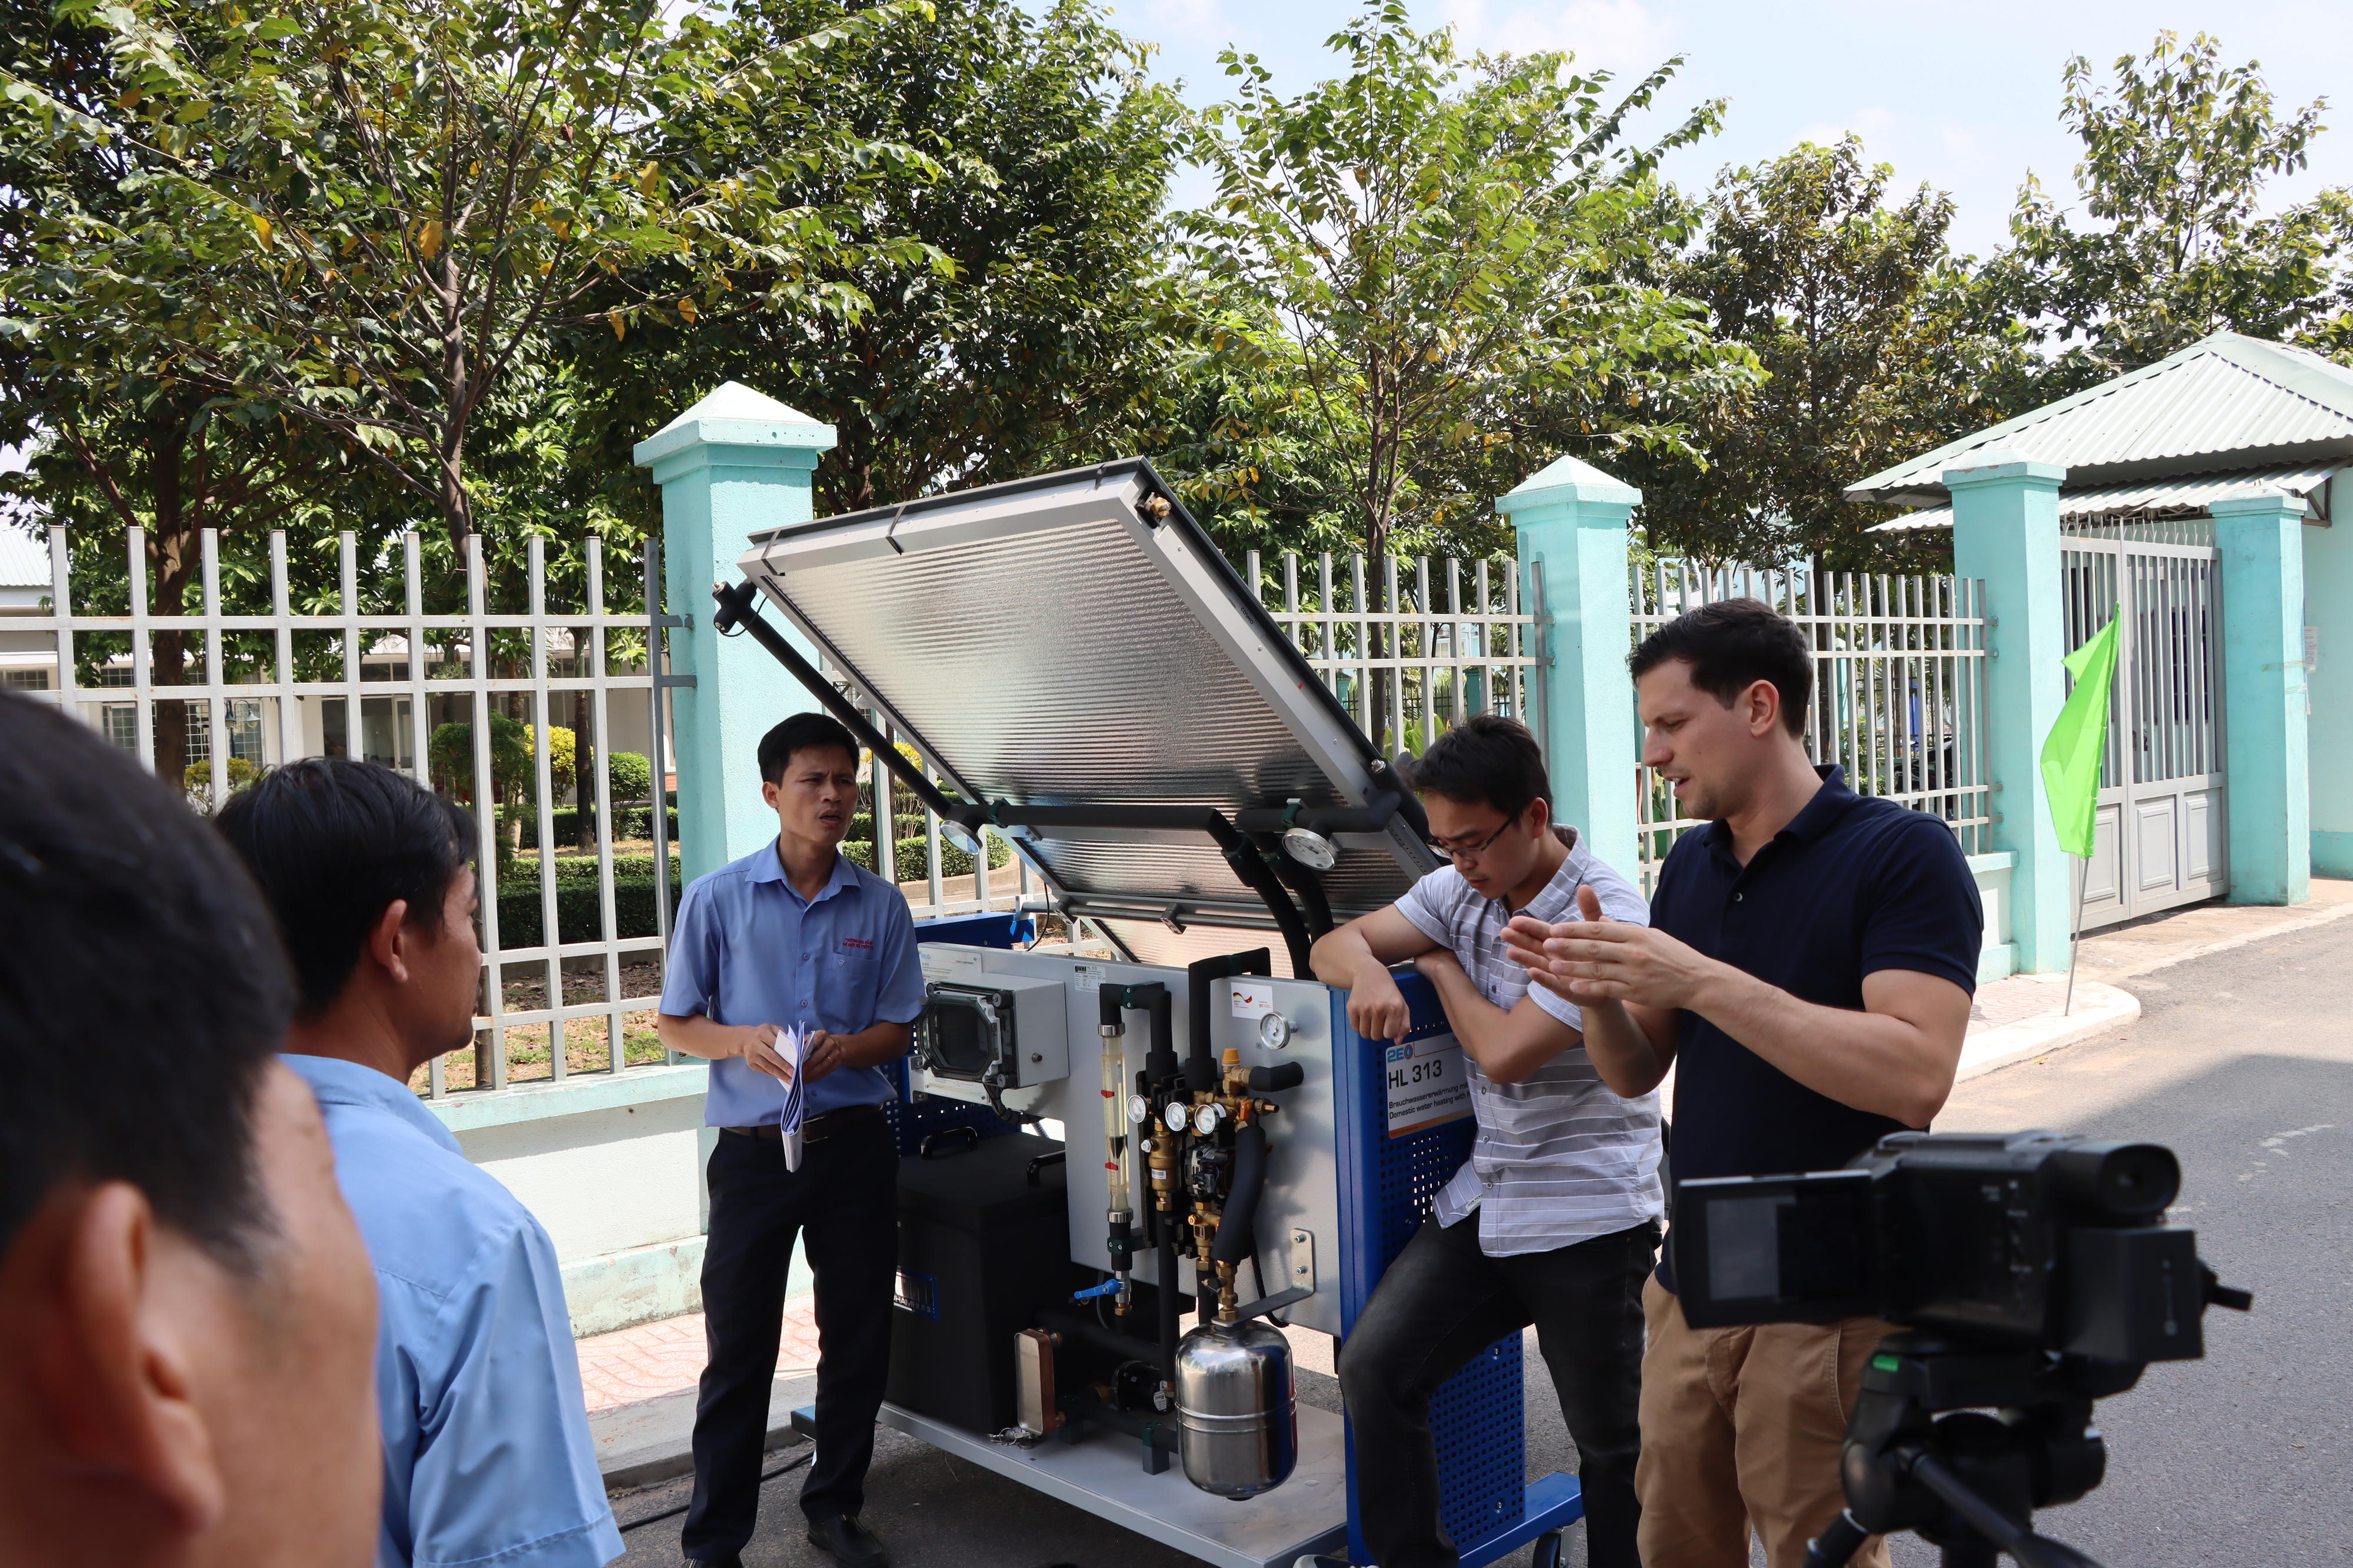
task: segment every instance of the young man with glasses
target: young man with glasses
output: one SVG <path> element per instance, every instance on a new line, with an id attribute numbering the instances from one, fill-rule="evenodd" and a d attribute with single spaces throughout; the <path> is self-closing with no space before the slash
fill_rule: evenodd
<path id="1" fill-rule="evenodd" d="M 1366 1038 L 1400 1039 L 1409 1028 L 1408 1006 L 1388 966 L 1409 961 L 1432 982 L 1465 1057 L 1477 1130 L 1472 1157 L 1438 1194 L 1434 1212 L 1386 1274 L 1342 1350 L 1337 1368 L 1353 1426 L 1366 1542 L 1380 1568 L 1454 1568 L 1459 1557 L 1442 1524 L 1429 1401 L 1440 1385 L 1488 1345 L 1533 1323 L 1579 1458 L 1592 1568 L 1636 1568 L 1641 1291 L 1661 1237 L 1660 1118 L 1656 1093 L 1621 1099 L 1603 1082 L 1584 1051 L 1578 1007 L 1550 990 L 1531 993 L 1526 972 L 1504 954 L 1502 930 L 1518 913 L 1548 922 L 1578 920 L 1577 889 L 1590 889 L 1609 919 L 1640 924 L 1647 916 L 1641 895 L 1552 819 L 1542 751 L 1523 724 L 1482 715 L 1440 737 L 1408 775 L 1425 805 L 1435 850 L 1449 860 L 1392 906 L 1337 928 L 1316 942 L 1312 960 L 1318 979 L 1350 991 L 1350 1024 Z"/>

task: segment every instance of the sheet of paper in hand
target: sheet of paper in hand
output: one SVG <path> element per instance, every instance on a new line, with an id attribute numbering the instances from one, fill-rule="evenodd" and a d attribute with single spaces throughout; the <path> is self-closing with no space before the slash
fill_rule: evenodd
<path id="1" fill-rule="evenodd" d="M 790 1080 L 786 1086 L 785 1100 L 779 1121 L 782 1145 L 788 1172 L 797 1172 L 803 1152 L 802 1125 L 806 1094 L 803 1068 L 807 1053 L 809 1032 L 797 1024 L 783 1033 L 777 1040 L 777 1052 L 793 1070 Z"/>

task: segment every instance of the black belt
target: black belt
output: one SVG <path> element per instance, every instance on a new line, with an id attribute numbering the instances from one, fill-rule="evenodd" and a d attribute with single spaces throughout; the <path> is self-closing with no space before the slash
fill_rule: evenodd
<path id="1" fill-rule="evenodd" d="M 880 1105 L 859 1105 L 846 1108 L 805 1120 L 802 1124 L 801 1134 L 805 1144 L 819 1142 L 849 1132 L 871 1122 L 881 1122 L 885 1119 Z M 781 1142 L 782 1130 L 775 1123 L 753 1126 L 724 1126 L 719 1130 L 725 1133 Z"/>

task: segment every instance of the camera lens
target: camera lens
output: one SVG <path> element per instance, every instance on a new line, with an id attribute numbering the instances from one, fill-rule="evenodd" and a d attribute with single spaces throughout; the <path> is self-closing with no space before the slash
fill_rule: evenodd
<path id="1" fill-rule="evenodd" d="M 2116 1224 L 2144 1222 L 2161 1215 L 2179 1193 L 2180 1175 L 2176 1156 L 2159 1144 L 2085 1141 L 2060 1152 L 2055 1163 L 2061 1196 L 2072 1216 L 2084 1222 Z"/>

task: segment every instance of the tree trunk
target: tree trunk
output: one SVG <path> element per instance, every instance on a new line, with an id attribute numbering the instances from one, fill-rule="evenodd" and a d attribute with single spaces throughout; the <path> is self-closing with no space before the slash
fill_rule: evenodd
<path id="1" fill-rule="evenodd" d="M 597 738 L 592 732 L 593 710 L 590 692 L 584 689 L 575 693 L 573 725 L 575 740 L 575 755 L 574 790 L 576 802 L 575 847 L 582 851 L 592 850 L 596 842 L 596 790 Z M 586 674 L 590 653 L 591 628 L 582 627 L 575 630 L 575 675 Z"/>
<path id="2" fill-rule="evenodd" d="M 186 425 L 167 406 L 149 425 L 153 479 L 153 525 L 146 536 L 151 615 L 176 618 L 185 614 L 184 595 L 195 565 L 195 542 L 190 535 L 183 474 Z M 153 756 L 156 776 L 175 790 L 185 788 L 190 745 L 187 704 L 162 699 L 160 689 L 183 685 L 188 645 L 187 635 L 174 629 L 152 632 L 150 681 L 160 691 L 153 707 Z"/>
<path id="3" fill-rule="evenodd" d="M 454 243 L 442 253 L 440 289 L 444 312 L 442 390 L 445 402 L 437 460 L 438 504 L 462 564 L 466 537 L 474 531 L 470 498 L 464 481 L 464 448 L 468 419 L 476 398 L 468 359 Z"/>

